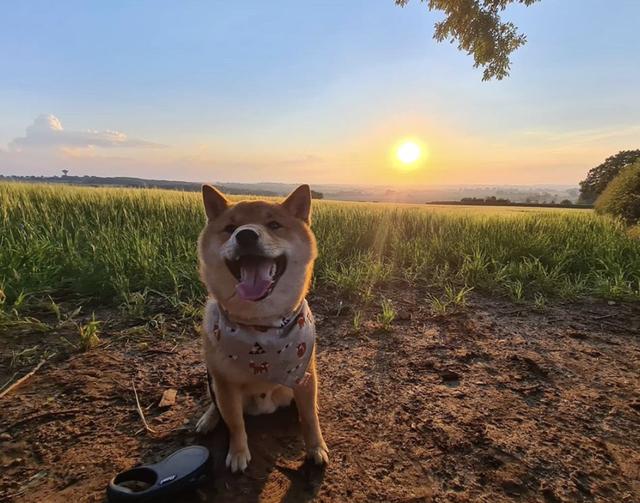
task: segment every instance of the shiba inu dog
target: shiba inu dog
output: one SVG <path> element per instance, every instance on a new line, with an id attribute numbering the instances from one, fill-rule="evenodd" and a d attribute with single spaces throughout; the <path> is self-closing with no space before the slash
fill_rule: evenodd
<path id="1" fill-rule="evenodd" d="M 221 416 L 229 429 L 230 441 L 226 464 L 233 472 L 245 470 L 251 458 L 248 446 L 243 414 L 265 414 L 287 405 L 295 398 L 308 457 L 318 464 L 328 463 L 328 449 L 323 439 L 317 412 L 317 375 L 315 365 L 315 324 L 305 298 L 317 252 L 315 238 L 310 228 L 311 194 L 308 184 L 300 186 L 280 204 L 260 200 L 231 203 L 215 188 L 205 185 L 202 190 L 207 223 L 200 235 L 198 247 L 201 277 L 209 293 L 203 322 L 204 348 L 212 403 L 196 425 L 197 432 L 205 433 L 213 429 Z"/>

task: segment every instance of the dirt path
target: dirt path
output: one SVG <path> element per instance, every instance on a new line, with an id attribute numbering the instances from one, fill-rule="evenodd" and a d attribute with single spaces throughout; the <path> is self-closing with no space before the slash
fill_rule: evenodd
<path id="1" fill-rule="evenodd" d="M 202 439 L 191 433 L 195 421 L 205 406 L 205 382 L 197 335 L 182 340 L 172 353 L 173 343 L 129 339 L 45 365 L 25 386 L 0 401 L 0 501 L 103 501 L 105 484 L 114 473 L 138 463 L 155 461 L 180 446 L 201 442 L 214 452 L 214 478 L 184 501 L 388 501 L 392 502 L 535 501 L 547 503 L 582 501 L 640 502 L 640 307 L 599 303 L 550 309 L 540 315 L 517 306 L 478 300 L 463 314 L 435 319 L 411 299 L 395 300 L 401 316 L 386 333 L 373 322 L 366 322 L 358 333 L 353 332 L 351 314 L 338 316 L 330 298 L 317 296 L 310 300 L 319 322 L 319 369 L 321 377 L 321 420 L 331 452 L 331 464 L 324 472 L 302 463 L 303 451 L 294 409 L 283 410 L 270 417 L 249 418 L 248 427 L 253 460 L 246 475 L 232 476 L 222 467 L 227 444 L 224 426 Z M 148 420 L 160 434 L 156 438 L 141 430 L 131 386 L 134 379 Z M 162 410 L 156 405 L 166 388 L 178 389 L 177 404 Z M 375 319 L 373 311 L 365 319 Z"/>

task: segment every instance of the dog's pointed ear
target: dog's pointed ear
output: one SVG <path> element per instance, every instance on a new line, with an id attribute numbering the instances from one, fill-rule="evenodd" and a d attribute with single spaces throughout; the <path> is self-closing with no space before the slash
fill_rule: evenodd
<path id="1" fill-rule="evenodd" d="M 202 190 L 203 200 L 206 214 L 209 221 L 212 221 L 228 208 L 229 203 L 223 194 L 211 185 L 203 185 Z"/>
<path id="2" fill-rule="evenodd" d="M 311 203 L 311 193 L 309 185 L 305 184 L 300 186 L 296 189 L 283 201 L 282 206 L 291 214 L 309 224 L 310 223 Z"/>

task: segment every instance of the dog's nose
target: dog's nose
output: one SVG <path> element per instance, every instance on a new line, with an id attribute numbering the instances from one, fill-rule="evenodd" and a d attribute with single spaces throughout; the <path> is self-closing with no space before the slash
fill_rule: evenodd
<path id="1" fill-rule="evenodd" d="M 254 230 L 248 229 L 243 229 L 236 234 L 235 238 L 237 242 L 240 246 L 250 246 L 256 244 L 259 236 Z"/>

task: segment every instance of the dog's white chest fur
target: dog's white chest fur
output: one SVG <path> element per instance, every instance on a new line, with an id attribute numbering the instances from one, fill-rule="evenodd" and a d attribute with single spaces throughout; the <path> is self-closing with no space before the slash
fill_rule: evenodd
<path id="1" fill-rule="evenodd" d="M 267 383 L 283 385 L 291 388 L 303 382 L 315 346 L 315 322 L 305 299 L 299 308 L 292 314 L 282 319 L 279 327 L 256 327 L 232 323 L 214 300 L 207 304 L 204 326 L 208 340 L 215 350 L 216 359 L 224 369 L 226 374 L 232 375 L 238 380 L 245 382 L 263 381 Z"/>

